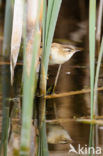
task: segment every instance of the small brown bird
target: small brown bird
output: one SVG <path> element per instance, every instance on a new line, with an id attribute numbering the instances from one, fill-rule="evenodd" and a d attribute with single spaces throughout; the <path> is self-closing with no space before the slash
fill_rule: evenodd
<path id="1" fill-rule="evenodd" d="M 53 93 L 55 90 L 55 89 L 58 79 L 61 67 L 61 65 L 68 61 L 76 52 L 80 51 L 80 50 L 73 46 L 69 45 L 68 46 L 57 43 L 52 43 L 51 48 L 49 59 L 49 65 L 53 65 L 58 64 L 59 66 L 56 77 L 54 85 Z M 39 55 L 41 55 L 42 51 L 42 49 L 41 47 Z"/>
<path id="2" fill-rule="evenodd" d="M 71 46 L 67 46 L 67 47 L 61 44 L 56 43 L 52 43 L 50 55 L 49 60 L 49 65 L 59 64 L 63 64 L 70 59 L 73 55 L 75 53 L 78 51 L 80 51 L 75 48 L 76 47 Z"/>
<path id="3" fill-rule="evenodd" d="M 75 47 L 71 46 L 72 45 L 66 46 L 65 46 L 61 44 L 56 43 L 52 43 L 50 54 L 49 61 L 49 65 L 52 65 L 59 64 L 59 66 L 56 77 L 54 85 L 53 92 L 54 94 L 55 89 L 58 79 L 61 67 L 61 65 L 68 61 L 76 52 L 81 51 Z"/>

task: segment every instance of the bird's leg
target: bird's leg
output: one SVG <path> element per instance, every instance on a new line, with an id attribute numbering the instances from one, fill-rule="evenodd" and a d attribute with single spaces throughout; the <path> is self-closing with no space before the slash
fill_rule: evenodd
<path id="1" fill-rule="evenodd" d="M 54 100 L 53 103 L 54 111 L 55 119 L 57 119 L 57 113 L 56 104 Z"/>
<path id="2" fill-rule="evenodd" d="M 53 92 L 54 94 L 55 90 L 57 83 L 60 72 L 61 68 L 61 64 L 60 63 L 57 73 L 55 80 L 53 90 Z"/>

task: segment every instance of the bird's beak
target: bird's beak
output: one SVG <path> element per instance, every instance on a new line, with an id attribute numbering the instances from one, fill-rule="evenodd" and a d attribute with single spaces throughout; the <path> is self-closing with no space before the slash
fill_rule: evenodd
<path id="1" fill-rule="evenodd" d="M 80 50 L 80 52 L 84 50 L 84 48 L 78 48 L 77 47 L 76 52 L 79 52 Z"/>
<path id="2" fill-rule="evenodd" d="M 76 50 L 76 52 L 80 52 L 82 50 Z"/>

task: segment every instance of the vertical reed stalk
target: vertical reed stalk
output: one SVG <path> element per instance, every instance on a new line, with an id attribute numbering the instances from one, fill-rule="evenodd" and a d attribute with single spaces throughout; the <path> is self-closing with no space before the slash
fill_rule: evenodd
<path id="1" fill-rule="evenodd" d="M 4 99 L 3 100 L 3 111 L 2 109 L 3 114 L 2 112 L 3 115 L 2 118 L 3 116 L 2 123 L 1 137 L 0 142 L 0 155 L 3 156 L 7 156 L 7 151 L 8 147 L 7 149 L 8 145 L 8 136 L 9 122 L 9 107 L 8 102 Z M 2 98 L 7 98 L 8 97 L 4 97 Z"/>
<path id="2" fill-rule="evenodd" d="M 2 55 L 5 56 L 9 56 L 10 52 L 11 38 L 12 29 L 12 25 L 13 13 L 12 14 L 13 10 L 12 11 L 13 8 L 12 7 L 13 5 L 11 1 L 12 0 L 7 0 L 6 3 L 5 15 L 4 30 L 4 36 L 3 47 L 3 51 Z"/>
<path id="3" fill-rule="evenodd" d="M 38 30 L 39 22 L 39 11 L 41 3 L 41 0 L 32 0 L 30 1 L 32 2 L 28 1 L 29 6 L 27 14 L 31 16 L 27 16 L 27 25 L 25 26 L 24 39 L 24 59 L 23 78 L 23 102 L 22 117 L 22 121 L 21 140 L 21 146 L 20 155 L 26 156 L 26 155 L 28 156 L 30 151 L 30 143 L 31 129 L 32 119 L 33 103 L 33 99 L 34 97 L 37 84 L 36 79 L 37 77 L 36 72 L 38 56 L 38 52 L 40 45 L 41 34 L 39 28 Z"/>
<path id="4" fill-rule="evenodd" d="M 2 69 L 2 94 L 3 98 L 2 103 L 3 104 L 2 109 L 2 128 L 1 133 L 0 150 L 0 155 L 5 156 L 7 156 L 8 137 L 9 120 L 9 108 L 10 104 L 8 100 L 7 99 L 9 98 L 10 94 L 10 69 L 9 71 L 8 66 L 3 66 Z M 11 34 L 12 28 L 12 6 L 13 6 L 11 1 L 9 0 L 7 0 L 6 3 L 5 14 L 4 31 L 4 35 L 3 46 L 2 55 L 5 57 L 8 57 L 10 53 Z M 0 1 L 1 3 L 3 2 L 1 1 Z M 4 58 L 2 59 L 5 60 Z"/>
<path id="5" fill-rule="evenodd" d="M 95 85 L 94 89 L 95 87 L 94 96 L 94 110 L 93 111 L 95 115 L 98 115 L 98 108 L 97 103 L 98 105 L 97 98 L 98 94 L 97 96 L 98 92 L 97 90 L 98 86 L 98 81 L 99 77 L 100 67 L 102 59 L 103 53 L 103 36 L 102 39 L 99 55 L 98 58 L 96 72 L 95 81 Z"/>
<path id="6" fill-rule="evenodd" d="M 90 127 L 90 132 L 89 143 L 89 147 L 94 147 L 94 127 L 95 129 L 94 125 L 91 124 Z M 91 150 L 89 156 L 92 156 Z"/>
<path id="7" fill-rule="evenodd" d="M 89 50 L 90 54 L 89 52 L 90 56 L 90 79 L 91 95 L 91 119 L 93 119 L 93 115 L 95 115 L 93 111 L 94 109 L 94 104 L 93 106 L 94 102 L 94 82 L 95 66 L 95 33 L 96 25 L 95 27 L 96 23 L 96 0 L 89 0 Z"/>
<path id="8" fill-rule="evenodd" d="M 53 38 L 55 28 L 59 12 L 62 0 L 48 0 L 48 8 L 45 0 L 44 0 L 44 4 L 43 19 L 43 50 L 41 66 L 41 78 L 40 83 L 41 95 L 46 95 L 47 78 L 48 67 L 49 59 L 50 52 L 51 46 L 51 45 Z M 40 144 L 39 151 L 38 156 L 39 156 L 39 154 L 44 156 L 48 156 L 47 146 L 46 133 L 45 115 L 46 104 L 46 100 L 44 99 L 42 99 L 40 106 L 41 111 L 40 116 L 40 128 L 39 126 L 40 132 L 40 137 L 41 137 L 39 141 L 39 146 Z"/>
<path id="9" fill-rule="evenodd" d="M 97 42 L 97 53 L 99 53 L 97 64 L 96 70 L 95 83 L 94 99 L 94 114 L 98 115 L 98 103 L 97 98 L 98 94 L 97 90 L 98 84 L 99 75 L 101 62 L 102 61 L 103 49 L 103 35 L 102 38 L 101 44 L 100 46 L 101 34 L 102 21 L 103 11 L 103 0 L 100 0 L 99 5 L 98 11 L 97 24 L 96 38 Z"/>
<path id="10" fill-rule="evenodd" d="M 99 50 L 100 45 L 101 31 L 102 20 L 103 12 L 103 0 L 100 0 L 99 5 L 98 11 L 97 24 L 96 38 L 97 42 L 97 47 Z"/>

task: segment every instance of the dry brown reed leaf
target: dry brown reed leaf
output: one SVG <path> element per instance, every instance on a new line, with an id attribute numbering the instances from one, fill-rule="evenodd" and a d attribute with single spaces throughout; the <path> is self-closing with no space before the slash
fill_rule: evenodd
<path id="1" fill-rule="evenodd" d="M 13 23 L 12 33 L 11 44 L 11 53 L 10 62 L 11 78 L 11 84 L 13 84 L 14 70 L 16 65 L 19 52 L 20 48 L 22 33 L 23 17 L 23 1 L 19 0 L 15 0 L 14 6 L 14 10 Z"/>
<path id="2" fill-rule="evenodd" d="M 41 34 L 41 32 L 39 24 L 37 25 L 36 21 L 38 14 L 38 8 L 39 2 L 36 0 L 28 0 L 27 3 L 27 34 L 26 39 L 27 37 L 26 53 L 26 62 L 28 65 L 26 71 L 27 69 L 27 74 L 29 77 L 31 65 L 32 59 L 32 52 L 34 41 L 35 32 L 37 32 Z M 39 59 L 39 54 L 36 61 L 36 65 L 38 63 Z"/>

